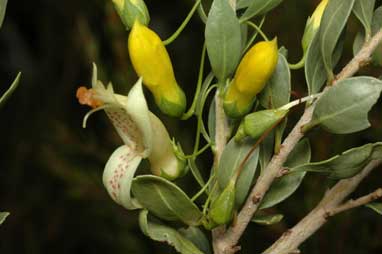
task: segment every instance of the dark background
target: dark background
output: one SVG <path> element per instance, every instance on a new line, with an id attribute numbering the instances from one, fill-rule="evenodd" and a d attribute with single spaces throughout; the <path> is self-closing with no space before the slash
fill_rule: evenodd
<path id="1" fill-rule="evenodd" d="M 136 78 L 128 58 L 126 40 L 128 35 L 114 11 L 111 1 L 101 0 L 67 0 L 63 1 L 41 0 L 9 0 L 5 21 L 0 33 L 0 92 L 4 92 L 20 69 L 23 74 L 19 88 L 5 106 L 0 109 L 0 132 L 1 138 L 0 167 L 0 209 L 12 213 L 0 228 L 0 254 L 28 253 L 130 253 L 173 253 L 172 249 L 148 239 L 140 231 L 137 223 L 137 212 L 124 210 L 109 198 L 101 182 L 102 170 L 107 157 L 122 143 L 103 113 L 99 113 L 91 117 L 86 130 L 81 128 L 82 118 L 89 108 L 77 104 L 75 96 L 76 88 L 81 85 L 90 86 L 91 63 L 96 62 L 99 67 L 102 81 L 112 80 L 118 92 L 125 93 Z M 302 253 L 347 253 L 351 254 L 382 253 L 382 217 L 365 208 L 359 208 L 335 217 L 313 237 L 302 246 Z M 259 253 L 299 220 L 317 203 L 326 187 L 325 178 L 311 173 L 293 196 L 273 210 L 286 214 L 283 222 L 271 227 L 251 225 L 242 240 L 243 253 Z M 295 62 L 301 57 L 300 41 L 307 16 L 312 12 L 318 1 L 308 0 L 286 0 L 279 7 L 269 14 L 264 28 L 270 38 L 277 35 L 280 44 L 289 48 L 289 62 Z M 195 88 L 199 58 L 203 41 L 203 24 L 196 16 L 178 39 L 168 47 L 178 80 L 190 99 Z M 381 102 L 370 114 L 373 129 L 350 135 L 332 135 L 316 129 L 311 135 L 315 160 L 321 160 L 354 146 L 382 140 Z M 187 14 L 194 1 L 190 0 L 146 0 L 151 16 L 151 27 L 163 38 L 169 37 Z M 195 120 L 180 122 L 159 114 L 175 137 L 180 141 L 187 152 L 191 151 Z M 340 65 L 344 65 L 351 57 L 351 42 L 360 26 L 353 16 L 349 24 L 345 54 Z M 382 173 L 378 170 L 370 176 L 357 191 L 356 195 L 364 194 L 380 186 Z M 306 94 L 303 71 L 293 71 L 293 90 L 301 95 Z M 382 69 L 368 67 L 363 73 L 378 76 L 382 74 Z M 211 156 L 204 156 L 199 165 L 206 171 L 211 161 Z M 189 174 L 182 182 L 186 185 L 195 186 Z M 297 118 L 298 114 L 289 121 L 292 125 Z M 156 112 L 155 105 L 150 105 L 151 109 Z"/>

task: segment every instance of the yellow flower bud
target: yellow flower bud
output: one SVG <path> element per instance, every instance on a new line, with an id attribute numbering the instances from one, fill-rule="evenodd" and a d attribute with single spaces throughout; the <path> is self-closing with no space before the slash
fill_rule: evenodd
<path id="1" fill-rule="evenodd" d="M 113 2 L 115 6 L 115 8 L 119 15 L 122 21 L 128 30 L 132 27 L 135 21 L 135 20 L 139 20 L 141 23 L 146 25 L 148 24 L 150 19 L 148 11 L 146 6 L 143 0 L 113 0 Z"/>
<path id="2" fill-rule="evenodd" d="M 320 26 L 321 21 L 323 14 L 328 2 L 328 0 L 322 0 L 319 5 L 318 5 L 310 18 L 308 18 L 305 29 L 304 34 L 302 39 L 302 43 L 303 51 L 306 52 L 306 51 L 314 37 L 318 30 Z"/>
<path id="3" fill-rule="evenodd" d="M 177 83 L 170 58 L 166 49 L 162 41 L 157 34 L 142 24 L 138 20 L 134 24 L 129 36 L 128 43 L 128 47 L 131 61 L 135 70 L 139 76 L 143 78 L 143 82 L 152 93 L 158 106 L 162 112 L 171 116 L 179 117 L 184 113 L 186 105 L 186 99 L 184 93 Z"/>
<path id="4" fill-rule="evenodd" d="M 224 101 L 224 108 L 227 115 L 233 118 L 238 118 L 248 113 L 252 107 L 256 95 L 262 90 L 273 73 L 276 67 L 278 59 L 278 55 L 277 38 L 273 40 L 260 42 L 256 44 L 245 54 L 236 71 L 234 78 L 226 90 Z"/>

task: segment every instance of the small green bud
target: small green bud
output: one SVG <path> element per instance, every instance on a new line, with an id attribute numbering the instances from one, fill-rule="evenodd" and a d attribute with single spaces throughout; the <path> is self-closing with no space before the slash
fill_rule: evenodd
<path id="1" fill-rule="evenodd" d="M 143 0 L 113 0 L 113 2 L 118 13 L 127 30 L 131 29 L 136 19 L 139 20 L 140 23 L 144 25 L 148 25 L 150 18 L 147 8 Z"/>
<path id="2" fill-rule="evenodd" d="M 236 194 L 235 181 L 231 180 L 220 195 L 212 202 L 211 208 L 209 214 L 210 219 L 215 223 L 219 225 L 227 224 L 232 218 L 233 216 L 234 207 L 235 203 L 235 192 Z"/>
<path id="3" fill-rule="evenodd" d="M 260 137 L 263 133 L 269 129 L 285 116 L 289 110 L 277 109 L 271 109 L 269 110 L 265 110 L 252 113 L 246 116 L 245 117 L 240 125 L 238 130 L 235 136 L 235 141 L 239 141 L 246 136 L 250 136 L 255 139 Z"/>

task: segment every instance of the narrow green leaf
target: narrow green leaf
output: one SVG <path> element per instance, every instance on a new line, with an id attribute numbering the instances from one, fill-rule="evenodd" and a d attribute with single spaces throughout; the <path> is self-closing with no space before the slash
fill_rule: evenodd
<path id="1" fill-rule="evenodd" d="M 376 34 L 382 27 L 382 6 L 375 10 L 372 20 L 371 29 L 371 34 L 372 36 Z M 355 55 L 358 53 L 362 46 L 365 40 L 365 33 L 361 30 L 356 36 L 353 45 L 353 54 Z M 373 64 L 377 66 L 382 66 L 382 42 L 376 49 L 373 54 L 372 56 Z"/>
<path id="2" fill-rule="evenodd" d="M 208 254 L 199 250 L 191 241 L 184 237 L 181 233 L 176 230 L 172 228 L 159 223 L 149 221 L 147 217 L 148 217 L 148 210 L 142 210 L 139 216 L 140 227 L 143 233 L 147 236 L 156 241 L 163 242 L 167 243 L 175 248 L 179 253 L 186 254 Z"/>
<path id="3" fill-rule="evenodd" d="M 226 146 L 222 154 L 221 159 L 217 173 L 217 180 L 221 189 L 225 188 L 246 156 L 253 147 L 254 141 L 250 139 L 247 139 L 242 142 L 238 143 L 233 139 L 231 139 Z M 255 174 L 258 162 L 259 154 L 259 149 L 257 148 L 252 154 L 248 161 L 245 163 L 241 173 L 237 181 L 236 186 L 236 195 L 235 199 L 236 203 L 236 206 L 240 206 L 244 201 L 247 195 L 249 190 L 252 183 L 253 178 Z"/>
<path id="4" fill-rule="evenodd" d="M 340 81 L 321 96 L 317 103 L 316 107 L 314 111 L 311 125 L 316 125 L 318 124 L 330 132 L 338 134 L 344 134 L 356 132 L 367 128 L 371 125 L 368 120 L 368 113 L 371 108 L 377 101 L 382 90 L 382 82 L 377 79 L 369 77 L 355 77 Z"/>
<path id="5" fill-rule="evenodd" d="M 373 210 L 377 213 L 381 215 L 382 215 L 382 203 L 377 203 L 376 202 L 368 204 L 365 206 Z"/>
<path id="6" fill-rule="evenodd" d="M 308 91 L 310 95 L 320 92 L 321 89 L 327 79 L 327 74 L 325 69 L 324 64 L 320 50 L 320 38 L 318 32 L 314 37 L 308 49 L 307 53 L 307 57 L 305 63 L 305 76 L 307 83 L 308 87 Z M 332 66 L 336 66 L 340 59 L 342 54 L 344 42 L 344 33 L 340 38 L 335 49 L 333 56 L 334 61 Z"/>
<path id="7" fill-rule="evenodd" d="M 8 90 L 1 96 L 0 101 L 0 107 L 4 105 L 4 104 L 13 93 L 16 89 L 19 83 L 21 75 L 21 72 L 19 72 L 17 76 L 13 82 Z"/>
<path id="8" fill-rule="evenodd" d="M 240 24 L 235 12 L 231 7 L 227 0 L 214 0 L 209 13 L 206 25 L 205 35 L 207 51 L 213 72 L 218 79 L 220 83 L 224 83 L 227 78 L 234 72 L 236 67 L 239 62 L 241 54 L 241 33 Z"/>
<path id="9" fill-rule="evenodd" d="M 357 174 L 372 160 L 378 159 L 382 159 L 382 142 L 377 142 L 379 143 L 369 144 L 348 150 L 325 161 L 308 163 L 303 165 L 297 166 L 292 168 L 291 171 L 298 172 L 306 171 L 309 172 L 317 172 L 328 173 L 330 178 L 337 179 L 342 179 L 351 177 Z"/>
<path id="10" fill-rule="evenodd" d="M 193 227 L 191 226 L 187 228 L 183 228 L 178 230 L 181 234 L 184 237 L 189 240 L 200 250 L 205 254 L 210 254 L 212 253 L 209 241 L 208 239 L 202 231 L 197 227 Z"/>
<path id="11" fill-rule="evenodd" d="M 290 101 L 291 85 L 291 77 L 290 70 L 288 66 L 288 63 L 286 59 L 283 55 L 279 53 L 278 62 L 275 70 L 267 84 L 259 96 L 259 100 L 262 106 L 269 109 L 278 108 L 286 104 Z"/>
<path id="12" fill-rule="evenodd" d="M 320 38 L 320 47 L 323 61 L 329 80 L 332 80 L 334 77 L 333 70 L 333 53 L 338 41 L 347 22 L 349 16 L 352 10 L 355 0 L 330 0 L 324 12 L 321 22 L 319 34 Z"/>
<path id="13" fill-rule="evenodd" d="M 260 209 L 263 209 L 271 207 L 283 201 L 295 192 L 300 185 L 305 175 L 305 172 L 292 172 L 278 179 L 273 183 L 263 199 L 260 206 Z M 311 152 L 310 145 L 308 139 L 304 139 L 298 143 L 289 156 L 285 164 L 285 167 L 293 167 L 299 165 L 304 164 L 309 162 L 311 157 Z"/>
<path id="14" fill-rule="evenodd" d="M 275 131 L 272 131 L 263 141 L 260 145 L 259 156 L 259 160 L 261 172 L 261 175 L 268 164 L 272 157 L 274 151 Z"/>
<path id="15" fill-rule="evenodd" d="M 0 29 L 3 23 L 4 18 L 7 4 L 7 0 L 0 0 Z"/>
<path id="16" fill-rule="evenodd" d="M 353 11 L 355 15 L 359 20 L 362 24 L 365 30 L 366 34 L 370 34 L 371 32 L 371 26 L 374 8 L 375 4 L 375 0 L 356 0 L 354 4 Z"/>
<path id="17" fill-rule="evenodd" d="M 165 220 L 174 221 L 181 221 L 188 225 L 199 225 L 201 220 L 202 214 L 198 208 L 180 188 L 171 182 L 163 178 L 151 175 L 142 175 L 135 178 L 132 185 L 132 192 L 141 205 L 158 217 Z"/>
<path id="18" fill-rule="evenodd" d="M 264 14 L 268 12 L 279 5 L 283 0 L 244 0 L 239 2 L 238 7 L 238 8 L 242 8 L 244 6 L 248 6 L 247 10 L 243 14 L 240 19 L 243 21 L 247 20 L 255 16 Z"/>
<path id="19" fill-rule="evenodd" d="M 0 212 L 0 225 L 2 225 L 6 219 L 10 214 L 9 212 Z"/>
<path id="20" fill-rule="evenodd" d="M 278 223 L 285 217 L 281 214 L 274 214 L 272 215 L 255 215 L 252 219 L 251 221 L 258 224 L 262 225 L 267 226 L 273 225 Z"/>
<path id="21" fill-rule="evenodd" d="M 372 29 L 372 35 L 376 34 L 381 28 L 382 30 L 382 6 L 381 6 L 375 10 L 372 22 L 371 31 Z M 372 56 L 373 62 L 374 64 L 378 66 L 382 66 L 382 44 L 381 42 L 375 51 Z"/>
<path id="22" fill-rule="evenodd" d="M 215 138 L 216 120 L 216 114 L 215 103 L 215 99 L 212 99 L 211 102 L 209 109 L 208 116 L 208 129 L 209 135 L 213 144 L 215 142 Z"/>

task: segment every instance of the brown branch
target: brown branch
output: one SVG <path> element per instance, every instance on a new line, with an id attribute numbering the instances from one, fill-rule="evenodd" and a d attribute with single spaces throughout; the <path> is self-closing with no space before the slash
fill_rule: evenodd
<path id="1" fill-rule="evenodd" d="M 365 205 L 374 201 L 378 199 L 382 198 L 382 188 L 380 188 L 367 195 L 361 197 L 355 200 L 350 200 L 332 209 L 327 211 L 327 215 L 329 216 L 333 216 L 344 211 L 352 209 L 361 206 Z"/>
<path id="2" fill-rule="evenodd" d="M 351 178 L 339 181 L 336 185 L 327 192 L 319 204 L 304 218 L 296 225 L 285 233 L 269 248 L 263 254 L 287 254 L 297 250 L 301 243 L 302 243 L 313 234 L 322 226 L 326 223 L 329 216 L 334 215 L 332 212 L 341 212 L 338 209 L 346 205 L 341 205 L 344 199 L 353 192 L 363 179 L 375 168 L 379 166 L 382 162 L 380 159 L 369 163 L 361 173 Z M 344 210 L 352 208 L 346 203 L 347 208 Z M 381 189 L 378 190 L 378 195 L 381 195 Z M 370 201 L 372 199 L 368 197 Z"/>
<path id="3" fill-rule="evenodd" d="M 278 176 L 279 172 L 290 153 L 299 141 L 304 135 L 301 130 L 304 125 L 310 122 L 314 110 L 315 104 L 313 104 L 307 108 L 301 118 L 283 143 L 281 148 L 279 154 L 274 155 L 272 159 L 264 171 L 265 173 L 260 176 L 247 199 L 245 204 L 237 217 L 237 223 L 231 225 L 225 233 L 214 239 L 215 254 L 229 254 L 234 253 L 235 247 L 239 240 L 258 208 L 261 201 L 273 182 Z M 363 64 L 369 60 L 371 55 L 382 40 L 382 30 L 381 30 L 371 38 L 371 40 L 366 43 L 354 58 L 337 76 L 335 82 L 350 77 L 356 73 Z"/>

